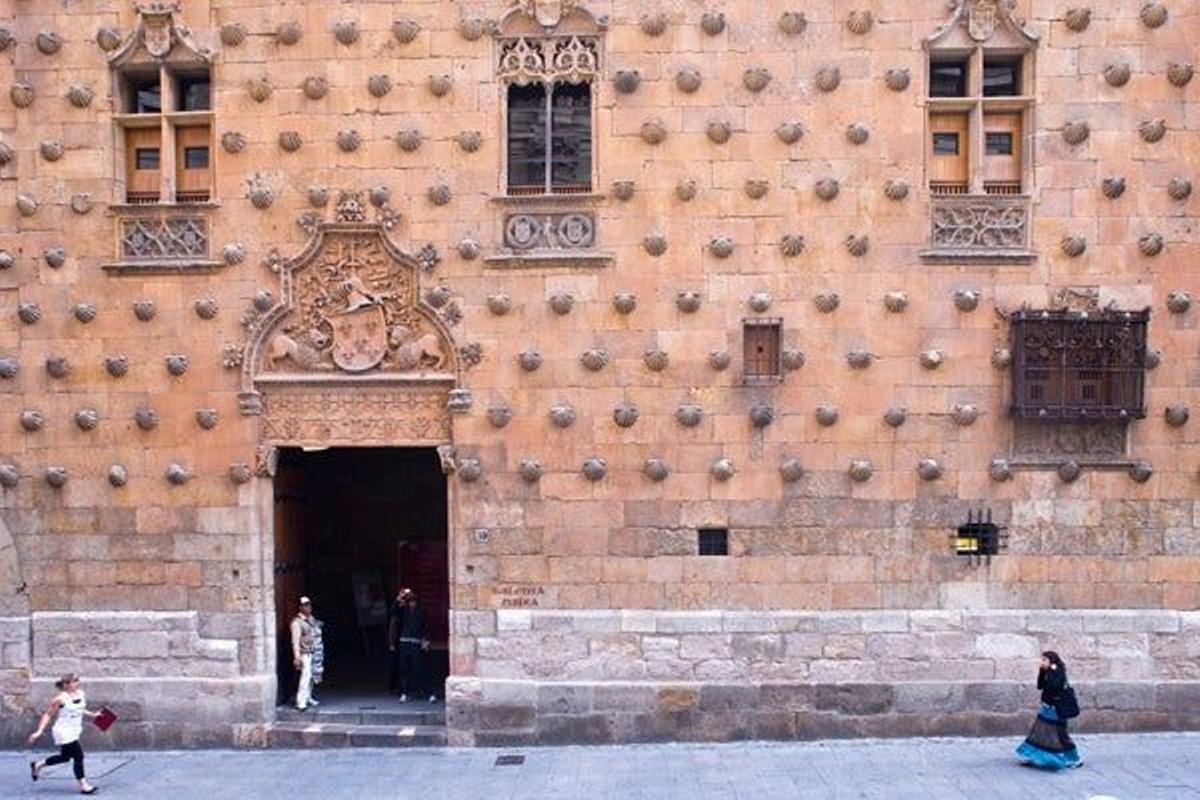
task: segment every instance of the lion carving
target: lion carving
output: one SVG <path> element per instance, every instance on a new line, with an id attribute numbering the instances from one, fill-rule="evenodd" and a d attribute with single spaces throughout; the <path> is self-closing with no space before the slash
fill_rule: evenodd
<path id="1" fill-rule="evenodd" d="M 296 366 L 305 369 L 314 369 L 318 367 L 321 359 L 320 351 L 315 347 L 297 339 L 285 333 L 279 333 L 272 338 L 268 347 L 267 363 L 273 369 L 279 361 L 286 358 L 291 360 Z"/>
<path id="2" fill-rule="evenodd" d="M 394 349 L 393 356 L 398 368 L 402 370 L 412 370 L 422 366 L 436 370 L 444 366 L 446 358 L 438 337 L 432 333 L 427 333 L 414 335 L 408 327 L 403 325 L 394 325 L 389 333 L 389 345 Z"/>

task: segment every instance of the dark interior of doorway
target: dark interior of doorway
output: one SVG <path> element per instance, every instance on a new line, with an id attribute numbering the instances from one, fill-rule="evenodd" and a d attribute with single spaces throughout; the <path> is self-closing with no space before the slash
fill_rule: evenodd
<path id="1" fill-rule="evenodd" d="M 319 450 L 281 449 L 275 481 L 275 592 L 278 651 L 279 703 L 292 701 L 297 680 L 292 664 L 288 627 L 302 594 L 312 597 L 315 616 L 324 623 L 325 677 L 316 694 L 323 699 L 382 697 L 390 690 L 390 659 L 386 646 L 387 618 L 398 586 L 409 586 L 419 594 L 432 644 L 422 663 L 428 692 L 441 696 L 448 670 L 448 623 L 447 484 L 435 448 L 331 448 Z"/>

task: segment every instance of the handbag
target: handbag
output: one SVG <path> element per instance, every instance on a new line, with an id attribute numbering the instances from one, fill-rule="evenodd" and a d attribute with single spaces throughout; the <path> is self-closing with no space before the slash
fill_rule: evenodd
<path id="1" fill-rule="evenodd" d="M 1075 718 L 1080 715 L 1080 709 L 1075 691 L 1070 685 L 1066 685 L 1061 693 L 1056 699 L 1054 706 L 1058 718 L 1062 720 L 1067 720 Z"/>
<path id="2" fill-rule="evenodd" d="M 116 714 L 109 708 L 105 706 L 100 709 L 96 717 L 93 718 L 94 725 L 101 731 L 107 731 L 117 719 Z"/>

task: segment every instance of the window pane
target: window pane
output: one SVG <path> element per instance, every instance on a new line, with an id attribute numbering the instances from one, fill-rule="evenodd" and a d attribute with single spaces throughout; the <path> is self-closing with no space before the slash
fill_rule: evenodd
<path id="1" fill-rule="evenodd" d="M 180 110 L 185 111 L 194 111 L 209 110 L 211 106 L 211 86 L 208 76 L 201 77 L 181 77 L 178 82 L 178 86 Z"/>
<path id="2" fill-rule="evenodd" d="M 508 190 L 543 191 L 545 185 L 546 129 L 545 86 L 538 84 L 527 86 L 510 86 L 508 90 Z"/>
<path id="3" fill-rule="evenodd" d="M 936 155 L 950 155 L 955 156 L 959 154 L 959 137 L 958 133 L 950 132 L 935 132 L 933 135 L 933 153 Z"/>
<path id="4" fill-rule="evenodd" d="M 136 148 L 135 162 L 137 170 L 155 170 L 159 169 L 160 163 L 160 150 L 157 148 Z"/>
<path id="5" fill-rule="evenodd" d="M 987 155 L 998 155 L 1011 156 L 1013 153 L 1013 140 L 1011 132 L 987 132 L 985 151 Z"/>
<path id="6" fill-rule="evenodd" d="M 554 87 L 552 101 L 552 118 L 551 163 L 553 187 L 589 189 L 591 184 L 591 131 L 590 84 L 575 85 L 564 84 Z"/>
<path id="7" fill-rule="evenodd" d="M 930 85 L 929 94 L 933 97 L 959 97 L 966 96 L 966 81 L 967 69 L 965 61 L 958 62 L 932 62 L 930 66 Z"/>
<path id="8" fill-rule="evenodd" d="M 1020 94 L 1019 63 L 1014 60 L 985 60 L 983 79 L 983 96 L 1012 96 Z"/>
<path id="9" fill-rule="evenodd" d="M 135 113 L 161 113 L 161 92 L 156 80 L 152 85 L 144 85 L 135 87 Z"/>
<path id="10" fill-rule="evenodd" d="M 206 169 L 209 165 L 209 151 L 207 147 L 184 147 L 184 169 Z"/>

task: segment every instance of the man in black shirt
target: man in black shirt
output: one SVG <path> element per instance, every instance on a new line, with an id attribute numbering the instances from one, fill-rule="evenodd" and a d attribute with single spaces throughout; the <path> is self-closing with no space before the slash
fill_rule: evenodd
<path id="1" fill-rule="evenodd" d="M 415 593 L 403 588 L 400 593 L 389 624 L 389 643 L 396 655 L 395 664 L 395 682 L 400 692 L 400 702 L 407 702 L 409 693 L 415 693 L 422 688 L 421 662 L 423 653 L 429 649 L 428 630 Z M 436 695 L 430 695 L 430 702 L 436 702 Z"/>

